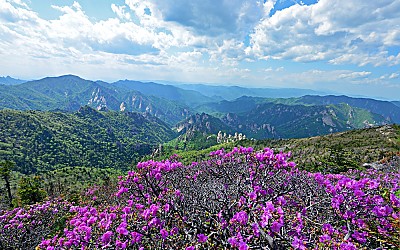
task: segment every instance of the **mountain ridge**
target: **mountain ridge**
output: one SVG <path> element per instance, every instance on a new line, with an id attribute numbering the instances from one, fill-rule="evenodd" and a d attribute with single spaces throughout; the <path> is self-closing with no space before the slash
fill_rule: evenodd
<path id="1" fill-rule="evenodd" d="M 0 85 L 16 85 L 26 82 L 25 80 L 17 79 L 9 76 L 1 77 L 0 75 Z"/>
<path id="2" fill-rule="evenodd" d="M 207 96 L 207 91 L 203 93 L 193 90 L 187 90 L 174 86 L 150 82 L 146 83 L 128 80 L 123 80 L 112 83 L 87 80 L 75 75 L 65 75 L 56 77 L 48 77 L 38 80 L 30 81 L 17 85 L 0 85 L 0 108 L 5 108 L 25 110 L 63 110 L 71 112 L 76 111 L 82 106 L 88 105 L 93 108 L 100 110 L 129 111 L 148 113 L 161 119 L 168 124 L 171 128 L 188 118 L 197 113 L 206 113 L 222 120 L 218 121 L 213 118 L 208 127 L 220 127 L 230 131 L 240 132 L 244 128 L 243 133 L 257 138 L 266 137 L 300 137 L 316 135 L 312 132 L 304 132 L 314 129 L 319 133 L 325 133 L 365 126 L 378 125 L 385 123 L 400 123 L 400 107 L 394 102 L 383 101 L 366 98 L 358 98 L 330 95 L 326 96 L 308 95 L 297 97 L 285 98 L 257 97 L 244 95 L 250 89 L 234 86 L 229 87 L 217 86 L 219 91 L 213 95 L 222 94 L 223 89 L 229 96 L 229 90 L 235 90 L 231 97 L 240 93 L 241 97 L 231 100 L 223 100 Z M 292 118 L 298 117 L 290 122 L 280 119 L 284 114 Z M 298 130 L 291 133 L 287 132 L 296 125 Z M 278 126 L 285 130 L 279 133 L 275 130 Z M 272 117 L 280 118 L 274 120 L 265 113 L 270 113 Z M 267 93 L 271 89 L 264 89 L 263 94 Z M 251 91 L 260 91 L 262 89 L 254 89 Z M 225 124 L 229 127 L 223 127 L 221 123 Z M 311 109 L 316 114 L 311 114 Z M 252 92 L 248 94 L 256 94 Z"/>
<path id="3" fill-rule="evenodd" d="M 249 109 L 244 112 L 234 112 L 218 113 L 218 118 L 204 113 L 193 116 L 180 123 L 177 125 L 178 131 L 190 131 L 191 133 L 198 132 L 208 134 L 216 134 L 216 131 L 211 132 L 211 128 L 218 127 L 220 131 L 230 133 L 238 132 L 244 134 L 249 138 L 261 139 L 268 138 L 300 138 L 327 134 L 365 127 L 387 124 L 388 122 L 383 116 L 369 112 L 363 109 L 352 107 L 346 104 L 326 105 L 313 105 L 307 106 L 298 104 L 292 105 L 271 102 L 261 103 L 252 102 L 251 105 L 244 107 Z M 230 102 L 236 104 L 236 102 Z"/>
<path id="4" fill-rule="evenodd" d="M 20 85 L 10 86 L 0 85 L 0 108 L 5 108 L 25 110 L 59 110 L 74 111 L 78 110 L 81 106 L 88 105 L 99 110 L 105 108 L 112 110 L 120 110 L 146 112 L 161 118 L 172 126 L 177 122 L 187 117 L 191 112 L 189 107 L 172 101 L 154 96 L 147 96 L 138 91 L 132 90 L 126 91 L 116 88 L 111 84 L 99 81 L 95 82 L 72 75 L 66 75 L 58 77 L 48 77 L 38 80 L 26 82 Z"/>

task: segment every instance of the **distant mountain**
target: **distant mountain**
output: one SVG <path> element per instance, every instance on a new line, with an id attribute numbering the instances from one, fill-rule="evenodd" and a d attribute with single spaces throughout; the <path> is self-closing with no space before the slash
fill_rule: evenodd
<path id="1" fill-rule="evenodd" d="M 0 159 L 16 161 L 18 171 L 25 173 L 31 173 L 56 169 L 69 166 L 73 167 L 80 166 L 103 168 L 111 167 L 124 170 L 128 169 L 131 163 L 138 160 L 143 155 L 151 153 L 153 148 L 159 144 L 174 139 L 178 135 L 171 130 L 167 124 L 152 116 L 135 112 L 100 112 L 86 106 L 74 113 L 56 112 L 0 110 Z"/>
<path id="2" fill-rule="evenodd" d="M 0 86 L 1 84 L 4 85 L 15 85 L 20 84 L 26 82 L 25 80 L 16 79 L 9 76 L 5 76 L 7 77 L 0 77 Z"/>
<path id="3" fill-rule="evenodd" d="M 370 124 L 374 124 L 372 117 L 377 114 L 383 117 L 387 123 L 400 123 L 400 107 L 395 105 L 396 102 L 383 101 L 365 98 L 355 98 L 344 96 L 306 96 L 295 98 L 262 98 L 245 96 L 231 101 L 223 101 L 205 104 L 201 105 L 196 108 L 197 112 L 206 112 L 221 117 L 221 114 L 228 113 L 239 113 L 248 112 L 253 109 L 259 104 L 270 103 L 288 105 L 301 105 L 310 106 L 319 105 L 326 106 L 332 104 L 336 106 L 343 104 L 345 104 L 354 109 L 363 109 L 370 113 L 367 120 Z M 377 124 L 381 124 L 381 118 L 377 118 Z M 360 127 L 360 121 L 358 121 L 356 127 Z M 342 105 L 342 108 L 347 107 Z"/>
<path id="4" fill-rule="evenodd" d="M 347 104 L 315 105 L 286 104 L 267 102 L 268 99 L 262 99 L 247 97 L 243 97 L 233 101 L 222 101 L 217 103 L 200 106 L 204 109 L 209 108 L 210 114 L 216 114 L 218 118 L 203 114 L 192 117 L 178 124 L 178 128 L 192 131 L 199 131 L 203 133 L 211 133 L 209 128 L 219 128 L 214 130 L 243 133 L 249 138 L 261 139 L 268 138 L 300 138 L 321 135 L 353 129 L 385 124 L 389 121 L 382 116 L 363 109 L 353 107 Z"/>
<path id="5" fill-rule="evenodd" d="M 146 112 L 158 117 L 172 126 L 192 114 L 189 108 L 183 104 L 154 96 L 148 96 L 140 92 L 104 82 L 95 82 L 83 79 L 79 77 L 71 75 L 57 77 L 49 77 L 34 81 L 30 81 L 16 86 L 10 86 L 0 85 L 0 108 L 6 108 L 22 110 L 57 110 L 74 111 L 78 110 L 81 106 L 88 105 L 99 110 L 102 109 Z"/>
<path id="6" fill-rule="evenodd" d="M 400 101 L 392 101 L 392 103 L 399 107 L 400 107 Z"/>
<path id="7" fill-rule="evenodd" d="M 268 102 L 267 98 L 243 96 L 233 100 L 229 101 L 225 100 L 217 102 L 203 104 L 196 107 L 196 112 L 203 112 L 218 115 L 226 113 L 240 113 L 247 112 L 257 107 L 257 105 L 263 103 Z"/>
<path id="8" fill-rule="evenodd" d="M 146 83 L 126 80 L 109 83 L 101 81 L 89 81 L 73 75 L 68 75 L 57 77 L 49 77 L 16 85 L 0 85 L 0 109 L 7 108 L 21 110 L 61 110 L 73 112 L 86 105 L 99 110 L 136 111 L 153 115 L 161 119 L 171 127 L 197 113 L 206 113 L 221 119 L 235 132 L 241 129 L 245 129 L 244 133 L 250 136 L 249 132 L 254 136 L 259 138 L 270 137 L 288 137 L 296 135 L 285 132 L 274 133 L 272 129 L 283 125 L 284 120 L 266 120 L 262 123 L 253 119 L 265 119 L 259 116 L 267 111 L 278 116 L 288 115 L 289 119 L 297 119 L 295 123 L 299 126 L 299 136 L 306 136 L 341 130 L 385 123 L 400 123 L 400 107 L 391 102 L 364 98 L 353 98 L 345 96 L 326 96 L 308 95 L 300 97 L 281 98 L 283 96 L 291 96 L 308 92 L 308 90 L 288 89 L 257 89 L 238 87 L 195 85 L 190 86 L 182 85 L 178 87 L 150 82 Z M 317 128 L 314 133 L 303 132 L 305 128 L 313 128 L 312 123 L 322 119 L 322 112 L 327 112 L 332 109 L 337 117 L 332 117 L 333 124 L 331 128 Z M 283 108 L 290 113 L 280 113 L 272 108 Z M 309 106 L 322 106 L 314 108 L 317 115 L 310 115 L 313 108 Z M 278 104 L 289 106 L 296 106 L 295 108 L 276 106 Z M 301 116 L 303 112 L 311 119 L 308 120 Z M 183 87 L 196 89 L 192 90 L 180 89 Z M 270 98 L 278 94 L 280 98 Z M 241 96 L 235 99 L 230 99 L 236 96 Z M 221 100 L 222 96 L 228 100 Z M 238 121 L 233 120 L 237 116 Z M 251 122 L 253 128 L 249 127 Z M 288 124 L 288 129 L 292 125 Z"/>
<path id="9" fill-rule="evenodd" d="M 200 93 L 196 91 L 190 90 L 181 89 L 171 85 L 167 85 L 150 82 L 145 82 L 125 80 L 121 80 L 113 83 L 112 85 L 125 90 L 130 91 L 135 90 L 147 95 L 155 96 L 161 98 L 173 101 L 177 101 L 183 104 L 190 106 L 194 106 L 209 102 L 215 101 L 215 99 L 211 98 Z"/>
<path id="10" fill-rule="evenodd" d="M 348 104 L 353 107 L 361 108 L 369 111 L 373 113 L 379 114 L 383 116 L 387 119 L 390 119 L 391 122 L 400 123 L 400 107 L 391 102 L 387 101 L 382 101 L 373 99 L 365 98 L 354 98 L 346 96 L 335 96 L 331 95 L 327 96 L 312 96 L 308 95 L 300 98 L 295 102 L 299 104 L 316 105 L 324 105 L 344 103 Z"/>
<path id="11" fill-rule="evenodd" d="M 253 137 L 257 139 L 266 138 L 300 138 L 326 134 L 343 131 L 356 128 L 362 128 L 367 126 L 385 124 L 386 120 L 382 116 L 368 112 L 362 109 L 354 108 L 344 104 L 327 106 L 321 105 L 306 106 L 302 105 L 289 105 L 269 103 L 259 105 L 254 109 L 243 114 L 235 114 L 229 113 L 222 118 L 224 122 L 239 131 L 245 134 L 249 137 Z"/>
<path id="12" fill-rule="evenodd" d="M 218 98 L 222 98 L 226 100 L 233 100 L 242 96 L 262 97 L 269 98 L 283 98 L 298 97 L 306 95 L 322 95 L 327 94 L 323 92 L 305 89 L 287 88 L 280 88 L 282 89 L 274 88 L 248 88 L 236 86 L 218 86 L 199 84 L 177 84 L 176 86 L 183 89 L 192 90 L 197 91 L 204 95 L 211 97 Z"/>

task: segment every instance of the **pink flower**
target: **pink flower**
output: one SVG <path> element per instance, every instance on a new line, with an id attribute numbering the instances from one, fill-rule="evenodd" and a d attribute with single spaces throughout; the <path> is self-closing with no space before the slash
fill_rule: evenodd
<path id="1" fill-rule="evenodd" d="M 258 237 L 260 236 L 260 232 L 259 227 L 257 223 L 253 223 L 252 225 L 253 233 L 254 236 Z"/>
<path id="2" fill-rule="evenodd" d="M 340 246 L 340 250 L 355 250 L 357 249 L 353 244 L 349 242 L 350 243 L 342 243 Z"/>
<path id="3" fill-rule="evenodd" d="M 239 246 L 239 250 L 248 250 L 248 246 L 245 242 L 241 241 L 243 242 L 240 242 Z"/>
<path id="4" fill-rule="evenodd" d="M 352 233 L 352 238 L 353 238 L 359 242 L 363 244 L 366 243 L 367 239 L 366 238 L 368 235 L 369 234 L 365 232 L 361 232 L 361 233 L 357 231 L 354 231 L 353 235 Z"/>
<path id="5" fill-rule="evenodd" d="M 134 244 L 135 243 L 140 243 L 142 238 L 142 234 L 135 232 L 131 232 L 132 240 L 131 242 Z"/>
<path id="6" fill-rule="evenodd" d="M 324 224 L 322 228 L 322 230 L 326 232 L 330 235 L 334 232 L 334 229 L 331 224 Z"/>
<path id="7" fill-rule="evenodd" d="M 166 239 L 167 238 L 169 234 L 168 231 L 163 228 L 163 229 L 160 230 L 160 233 L 163 239 Z"/>
<path id="8" fill-rule="evenodd" d="M 237 241 L 235 237 L 232 237 L 228 239 L 228 243 L 233 247 L 237 247 L 239 242 Z"/>
<path id="9" fill-rule="evenodd" d="M 167 212 L 169 211 L 170 207 L 170 205 L 168 203 L 164 205 L 164 211 Z"/>
<path id="10" fill-rule="evenodd" d="M 173 235 L 177 234 L 179 230 L 177 227 L 173 227 L 170 231 L 170 234 Z"/>
<path id="11" fill-rule="evenodd" d="M 319 237 L 319 242 L 324 243 L 326 243 L 330 241 L 331 239 L 331 237 L 329 235 L 325 234 Z"/>
<path id="12" fill-rule="evenodd" d="M 281 228 L 282 228 L 283 224 L 280 223 L 276 221 L 274 221 L 271 226 L 271 231 L 277 233 L 279 233 Z"/>
<path id="13" fill-rule="evenodd" d="M 127 223 L 124 222 L 119 225 L 119 226 L 116 230 L 119 234 L 124 235 L 128 235 L 129 233 L 129 231 L 125 228 L 127 227 Z"/>
<path id="14" fill-rule="evenodd" d="M 113 232 L 109 231 L 106 232 L 106 234 L 105 232 L 101 238 L 102 243 L 105 245 L 109 243 L 111 239 L 111 237 L 113 234 Z"/>
<path id="15" fill-rule="evenodd" d="M 298 249 L 305 250 L 306 248 L 303 241 L 298 238 L 297 236 L 294 236 L 294 240 L 292 241 L 292 245 L 294 249 Z"/>
<path id="16" fill-rule="evenodd" d="M 241 211 L 237 213 L 233 216 L 233 217 L 231 221 L 232 222 L 237 222 L 243 225 L 246 225 L 248 221 L 248 216 L 246 212 L 245 211 Z"/>
<path id="17" fill-rule="evenodd" d="M 197 237 L 198 237 L 198 241 L 199 243 L 203 243 L 207 241 L 208 239 L 209 238 L 205 235 L 203 234 L 198 234 Z"/>
<path id="18" fill-rule="evenodd" d="M 116 246 L 121 249 L 126 249 L 127 247 L 127 241 L 123 242 L 122 242 L 118 240 L 116 240 Z"/>
<path id="19" fill-rule="evenodd" d="M 251 192 L 249 195 L 250 199 L 254 201 L 255 199 L 256 201 L 257 196 L 258 195 L 254 192 Z"/>

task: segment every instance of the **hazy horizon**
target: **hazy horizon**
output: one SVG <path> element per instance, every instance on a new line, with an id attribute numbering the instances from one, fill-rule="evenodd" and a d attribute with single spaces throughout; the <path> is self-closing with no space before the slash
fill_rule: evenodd
<path id="1" fill-rule="evenodd" d="M 189 82 L 169 81 L 165 80 L 137 79 L 117 79 L 113 81 L 107 81 L 99 79 L 87 79 L 82 77 L 78 75 L 70 74 L 65 75 L 53 76 L 47 76 L 42 78 L 34 79 L 19 79 L 9 75 L 3 76 L 0 75 L 0 79 L 2 76 L 3 78 L 10 77 L 17 80 L 21 80 L 26 82 L 40 80 L 48 77 L 55 78 L 65 76 L 76 76 L 85 80 L 94 81 L 103 81 L 109 83 L 113 83 L 121 80 L 136 81 L 147 83 L 156 83 L 158 84 L 174 86 L 179 88 L 188 89 L 181 86 L 196 85 L 201 85 L 215 87 L 237 87 L 253 89 L 272 89 L 281 90 L 292 89 L 297 90 L 312 91 L 316 92 L 315 95 L 330 95 L 338 96 L 343 95 L 356 98 L 367 98 L 386 101 L 400 101 L 400 97 L 397 99 L 390 99 L 384 97 L 363 95 L 354 94 L 342 92 L 337 92 L 324 89 L 318 89 L 289 87 L 269 86 L 248 86 L 239 84 L 231 83 L 226 83 L 194 82 Z M 313 95 L 315 94 L 311 93 L 307 95 Z"/>

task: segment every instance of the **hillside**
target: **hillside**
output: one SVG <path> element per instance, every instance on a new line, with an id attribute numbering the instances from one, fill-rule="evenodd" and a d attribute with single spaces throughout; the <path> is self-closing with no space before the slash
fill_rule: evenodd
<path id="1" fill-rule="evenodd" d="M 34 81 L 30 81 L 16 86 L 10 86 L 0 85 L 0 110 L 4 108 L 22 110 L 54 110 L 77 111 L 81 106 L 88 105 L 96 109 L 122 110 L 149 113 L 161 119 L 166 122 L 171 126 L 187 117 L 191 114 L 190 108 L 183 104 L 174 102 L 175 101 L 153 96 L 148 96 L 133 89 L 128 89 L 125 87 L 118 88 L 117 85 L 99 81 L 95 82 L 83 79 L 79 77 L 71 75 L 56 77 L 49 77 Z"/>
<path id="2" fill-rule="evenodd" d="M 294 138 L 306 137 L 325 134 L 332 132 L 342 131 L 348 129 L 342 121 L 335 121 L 329 110 L 321 106 L 309 106 L 293 105 L 293 106 L 277 104 L 278 105 L 266 103 L 258 106 L 246 114 L 240 115 L 228 113 L 222 120 L 234 128 L 239 129 L 250 137 L 257 139 L 266 138 Z"/>
<path id="3" fill-rule="evenodd" d="M 400 101 L 392 101 L 392 103 L 399 107 L 400 107 Z"/>
<path id="4" fill-rule="evenodd" d="M 343 171 L 346 167 L 357 168 L 362 168 L 364 163 L 370 163 L 380 161 L 384 161 L 389 156 L 397 154 L 400 150 L 400 125 L 386 125 L 378 127 L 352 130 L 344 132 L 335 133 L 323 136 L 295 139 L 277 139 L 255 140 L 244 140 L 228 143 L 218 144 L 202 150 L 184 150 L 180 147 L 178 151 L 171 145 L 166 145 L 163 149 L 163 153 L 159 159 L 166 158 L 173 154 L 178 154 L 183 162 L 188 164 L 192 162 L 207 157 L 210 152 L 223 148 L 227 150 L 242 146 L 246 147 L 251 146 L 256 150 L 260 150 L 266 147 L 272 148 L 276 151 L 292 151 L 292 158 L 297 164 L 300 169 L 306 169 L 310 171 L 334 172 Z"/>
<path id="5" fill-rule="evenodd" d="M 166 124 L 153 116 L 132 112 L 99 112 L 89 107 L 83 107 L 77 112 L 72 113 L 58 112 L 22 111 L 4 110 L 0 111 L 0 159 L 11 160 L 17 163 L 17 171 L 24 173 L 31 173 L 56 169 L 68 166 L 81 166 L 103 168 L 112 167 L 118 169 L 126 169 L 143 155 L 151 153 L 153 148 L 160 143 L 173 139 L 176 135 Z"/>
<path id="6" fill-rule="evenodd" d="M 204 135 L 212 134 L 216 134 L 220 131 L 231 133 L 232 129 L 226 124 L 219 119 L 210 115 L 203 113 L 199 114 L 193 115 L 185 120 L 177 124 L 175 128 L 179 134 L 183 134 L 191 132 L 199 132 L 204 133 Z"/>
<path id="7" fill-rule="evenodd" d="M 40 185 L 49 197 L 56 197 L 61 196 L 69 200 L 77 201 L 81 200 L 81 194 L 87 192 L 88 187 L 89 188 L 96 186 L 110 185 L 110 183 L 114 183 L 118 176 L 122 175 L 123 171 L 112 168 L 79 167 L 78 167 L 65 167 L 54 170 L 28 175 L 26 175 L 16 171 L 12 171 L 10 178 L 10 187 L 11 193 L 14 198 L 18 198 L 18 188 L 23 178 L 29 178 L 33 179 L 35 178 L 40 181 Z M 5 187 L 4 179 L 0 178 L 0 209 L 7 209 L 7 193 Z M 15 203 L 19 202 L 16 199 Z"/>
<path id="8" fill-rule="evenodd" d="M 301 168 L 314 171 L 330 172 L 353 164 L 353 167 L 361 167 L 365 163 L 369 163 L 383 160 L 387 156 L 393 155 L 400 151 L 400 126 L 396 125 L 385 125 L 385 126 L 347 131 L 323 136 L 297 139 L 277 140 L 264 140 L 253 142 L 248 142 L 244 145 L 257 145 L 256 148 L 271 147 L 278 151 L 292 151 L 293 159 Z M 335 162 L 339 158 L 344 162 Z"/>

